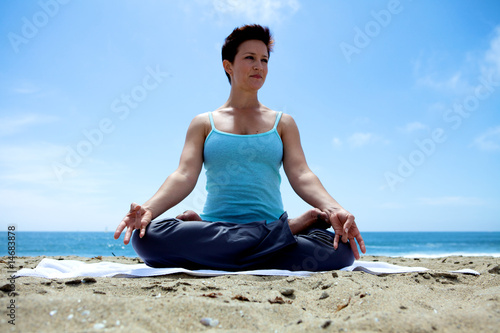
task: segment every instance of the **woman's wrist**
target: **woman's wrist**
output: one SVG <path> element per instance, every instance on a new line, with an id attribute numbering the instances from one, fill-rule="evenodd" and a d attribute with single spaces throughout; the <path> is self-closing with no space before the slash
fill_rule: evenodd
<path id="1" fill-rule="evenodd" d="M 321 210 L 330 214 L 335 213 L 335 212 L 340 210 L 344 208 L 337 204 L 338 205 L 336 205 L 335 205 L 330 204 L 326 205 L 319 207 Z"/>
<path id="2" fill-rule="evenodd" d="M 151 220 L 153 220 L 161 214 L 157 214 L 157 213 L 146 201 L 146 203 L 142 205 L 142 209 L 150 213 L 151 215 Z"/>

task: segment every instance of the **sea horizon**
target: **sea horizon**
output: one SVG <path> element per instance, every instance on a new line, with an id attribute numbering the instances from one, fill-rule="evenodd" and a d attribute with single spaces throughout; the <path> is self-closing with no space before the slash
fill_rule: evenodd
<path id="1" fill-rule="evenodd" d="M 500 257 L 500 231 L 387 231 L 371 231 L 362 233 L 367 249 L 366 255 L 415 258 L 436 258 L 452 256 L 485 256 Z M 138 257 L 131 244 L 123 245 L 123 233 L 117 241 L 113 237 L 114 232 L 108 231 L 15 231 L 15 257 L 32 256 L 79 256 L 84 257 L 115 256 Z M 8 256 L 7 241 L 0 250 L 0 256 Z M 7 239 L 8 233 L 3 231 L 2 239 Z"/>

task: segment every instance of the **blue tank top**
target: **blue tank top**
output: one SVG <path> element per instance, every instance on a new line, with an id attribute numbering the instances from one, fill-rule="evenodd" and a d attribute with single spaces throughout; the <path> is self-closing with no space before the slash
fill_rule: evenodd
<path id="1" fill-rule="evenodd" d="M 211 131 L 205 140 L 204 149 L 204 166 L 206 170 L 207 183 L 206 188 L 208 193 L 203 212 L 201 218 L 208 221 L 222 221 L 240 223 L 246 223 L 265 220 L 269 222 L 275 221 L 284 213 L 282 199 L 280 190 L 281 178 L 279 171 L 282 164 L 283 152 L 283 144 L 276 129 L 283 112 L 278 112 L 273 129 L 264 133 L 245 135 L 234 134 L 220 131 L 215 128 L 212 113 L 209 113 Z"/>

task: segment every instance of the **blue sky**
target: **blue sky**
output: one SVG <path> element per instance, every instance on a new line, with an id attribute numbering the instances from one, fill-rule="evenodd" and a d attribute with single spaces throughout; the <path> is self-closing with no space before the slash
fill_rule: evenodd
<path id="1" fill-rule="evenodd" d="M 39 1 L 2 1 L 0 5 L 0 223 L 4 231 L 13 222 L 19 230 L 114 231 L 132 201 L 142 203 L 151 197 L 177 165 L 188 124 L 195 115 L 217 108 L 227 100 L 229 86 L 221 65 L 220 49 L 225 37 L 237 26 L 248 23 L 268 24 L 277 42 L 270 59 L 268 79 L 259 96 L 263 105 L 292 114 L 298 124 L 308 163 L 332 195 L 354 215 L 361 231 L 500 231 L 500 3 L 496 1 L 327 1 L 281 0 L 111 1 L 43 0 Z M 173 216 L 189 208 L 200 211 L 205 198 L 203 173 L 193 194 L 165 215 Z M 293 191 L 284 177 L 282 186 L 285 208 L 292 217 L 309 208 Z"/>

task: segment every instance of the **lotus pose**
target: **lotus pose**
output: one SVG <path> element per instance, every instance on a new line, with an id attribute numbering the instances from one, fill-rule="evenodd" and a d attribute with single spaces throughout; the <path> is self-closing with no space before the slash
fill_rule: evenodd
<path id="1" fill-rule="evenodd" d="M 358 247 L 365 254 L 365 245 L 352 214 L 343 208 L 325 189 L 318 178 L 308 167 L 301 145 L 298 127 L 290 115 L 271 110 L 259 102 L 258 93 L 266 79 L 273 40 L 268 28 L 257 25 L 248 25 L 234 29 L 226 39 L 222 49 L 222 64 L 231 86 L 229 97 L 223 105 L 214 111 L 197 115 L 190 124 L 178 167 L 166 180 L 154 196 L 142 205 L 132 204 L 128 213 L 117 227 L 114 237 L 118 239 L 125 229 L 124 243 L 128 244 L 131 238 L 134 249 L 147 265 L 154 267 L 182 267 L 190 269 L 223 269 L 227 270 L 278 269 L 320 271 L 337 269 L 353 264 L 354 258 L 359 259 Z M 182 201 L 194 189 L 203 166 L 206 170 L 207 196 L 203 211 L 200 215 L 193 211 L 187 211 L 175 218 L 153 220 Z M 282 165 L 294 192 L 314 208 L 295 218 L 289 219 L 284 209 L 280 189 L 280 169 Z M 331 226 L 334 232 L 327 230 Z"/>

